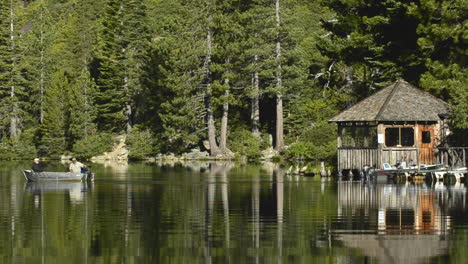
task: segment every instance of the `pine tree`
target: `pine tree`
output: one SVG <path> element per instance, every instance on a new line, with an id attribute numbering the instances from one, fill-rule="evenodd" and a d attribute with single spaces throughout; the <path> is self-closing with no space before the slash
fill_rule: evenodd
<path id="1" fill-rule="evenodd" d="M 146 13 L 146 9 L 144 1 L 132 1 L 108 0 L 106 3 L 105 14 L 102 20 L 102 27 L 100 35 L 100 43 L 98 65 L 98 74 L 96 78 L 99 89 L 96 98 L 96 102 L 98 110 L 98 123 L 101 128 L 108 131 L 119 132 L 123 130 L 128 132 L 131 128 L 136 111 L 134 109 L 136 99 L 143 89 L 141 81 L 143 77 L 142 73 L 143 65 L 146 60 L 146 54 L 148 47 L 149 34 L 145 23 Z"/>
<path id="2" fill-rule="evenodd" d="M 147 116 L 157 114 L 157 118 L 151 118 L 157 123 L 153 123 L 157 132 L 161 134 L 161 142 L 170 142 L 160 150 L 179 153 L 198 146 L 203 139 L 207 125 L 203 122 L 205 117 L 204 96 L 205 86 L 200 85 L 205 75 L 202 70 L 203 64 L 201 58 L 205 58 L 206 32 L 202 26 L 200 18 L 201 14 L 200 6 L 184 1 L 162 1 L 154 8 L 152 17 L 158 18 L 152 25 L 158 33 L 153 41 L 151 60 L 149 64 L 151 78 L 147 80 L 150 84 L 145 92 L 150 100 Z"/>
<path id="3" fill-rule="evenodd" d="M 58 155 L 63 153 L 66 149 L 66 112 L 67 91 L 69 88 L 69 82 L 67 77 L 63 71 L 57 70 L 52 76 L 50 85 L 45 92 L 44 103 L 44 121 L 40 128 L 41 139 L 40 142 L 39 150 L 42 154 L 49 155 Z"/>
<path id="4" fill-rule="evenodd" d="M 425 59 L 425 64 L 427 71 L 421 76 L 420 83 L 421 86 L 432 93 L 452 103 L 454 107 L 454 112 L 453 119 L 455 127 L 460 128 L 468 128 L 468 92 L 468 85 L 466 81 L 468 77 L 467 63 L 468 57 L 466 53 L 466 31 L 465 26 L 468 7 L 465 2 L 461 0 L 453 1 L 429 0 L 424 0 L 418 5 L 411 3 L 408 8 L 408 13 L 418 18 L 420 22 L 417 28 L 418 40 L 418 46 Z"/>
<path id="5" fill-rule="evenodd" d="M 45 92 L 50 82 L 51 76 L 53 71 L 54 57 L 51 51 L 57 32 L 56 24 L 53 23 L 54 19 L 53 11 L 49 10 L 52 8 L 47 0 L 40 0 L 31 3 L 27 6 L 27 10 L 24 15 L 24 19 L 28 22 L 27 27 L 25 27 L 23 46 L 24 46 L 24 58 L 22 62 L 27 73 L 25 80 L 28 91 L 28 103 L 30 106 L 28 111 L 32 118 L 32 125 L 42 124 L 44 120 L 44 102 Z"/>
<path id="6" fill-rule="evenodd" d="M 0 137 L 8 136 L 13 142 L 17 142 L 20 136 L 23 125 L 22 122 L 24 118 L 24 105 L 23 100 L 26 98 L 22 74 L 21 59 L 22 61 L 20 42 L 18 31 L 18 22 L 21 11 L 20 5 L 17 1 L 11 0 L 9 1 L 3 1 L 0 5 L 0 98 L 1 104 L 0 111 L 1 129 Z"/>
<path id="7" fill-rule="evenodd" d="M 125 129 L 127 119 L 123 112 L 125 103 L 127 100 L 123 89 L 124 85 L 124 70 L 123 59 L 124 55 L 119 40 L 121 36 L 122 28 L 119 13 L 122 7 L 121 1 L 115 0 L 107 0 L 104 13 L 101 21 L 102 25 L 101 31 L 99 35 L 99 47 L 97 63 L 97 76 L 95 76 L 98 89 L 96 96 L 97 120 L 98 126 L 100 130 L 119 133 Z"/>
<path id="8" fill-rule="evenodd" d="M 336 14 L 335 18 L 323 21 L 324 26 L 330 33 L 322 38 L 320 49 L 329 59 L 328 65 L 324 68 L 329 69 L 323 77 L 328 76 L 325 87 L 331 86 L 340 89 L 341 93 L 345 92 L 354 97 L 361 98 L 393 81 L 397 78 L 403 78 L 410 82 L 416 82 L 421 74 L 425 70 L 421 56 L 417 48 L 417 40 L 416 29 L 419 21 L 413 16 L 407 13 L 406 1 L 402 0 L 388 1 L 374 1 L 366 2 L 347 0 L 332 0 L 323 2 L 332 9 Z"/>
<path id="9" fill-rule="evenodd" d="M 67 133 L 67 145 L 68 149 L 72 148 L 76 141 L 87 137 L 96 132 L 96 128 L 94 122 L 95 117 L 94 100 L 96 89 L 94 82 L 87 70 L 83 70 L 81 74 L 69 88 L 67 95 L 67 99 L 66 115 L 68 116 L 66 129 Z"/>

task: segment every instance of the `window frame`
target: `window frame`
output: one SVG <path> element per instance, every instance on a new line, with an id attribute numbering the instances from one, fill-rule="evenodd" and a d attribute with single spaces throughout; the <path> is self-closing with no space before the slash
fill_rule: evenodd
<path id="1" fill-rule="evenodd" d="M 432 134 L 430 130 L 422 130 L 421 133 L 421 144 L 425 144 L 428 145 L 432 144 Z M 424 134 L 425 133 L 429 134 L 429 142 L 425 142 L 424 139 L 425 139 Z"/>
<path id="2" fill-rule="evenodd" d="M 385 136 L 384 144 L 386 148 L 415 148 L 416 144 L 416 141 L 415 136 L 416 130 L 414 126 L 388 126 L 384 127 L 384 138 Z M 413 137 L 413 145 L 409 146 L 404 146 L 400 143 L 402 143 L 402 128 L 410 128 L 412 129 Z M 387 143 L 387 129 L 389 128 L 398 129 L 398 133 L 397 144 L 396 146 L 388 146 Z"/>

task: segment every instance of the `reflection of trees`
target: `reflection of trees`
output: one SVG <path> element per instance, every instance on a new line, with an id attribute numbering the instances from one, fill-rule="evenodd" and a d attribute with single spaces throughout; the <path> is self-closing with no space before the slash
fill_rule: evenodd
<path id="1" fill-rule="evenodd" d="M 336 186 L 335 182 L 321 182 L 320 177 L 308 178 L 297 176 L 286 176 L 282 167 L 276 164 L 268 166 L 218 162 L 210 164 L 207 170 L 189 169 L 182 165 L 171 168 L 131 163 L 124 181 L 107 174 L 107 169 L 96 166 L 107 178 L 103 179 L 98 177 L 93 187 L 84 193 L 81 203 L 73 203 L 67 190 L 49 192 L 44 190 L 40 195 L 23 191 L 24 181 L 20 181 L 19 190 L 14 190 L 12 182 L 5 182 L 8 189 L 1 197 L 2 212 L 13 212 L 15 222 L 11 225 L 11 218 L 0 217 L 1 225 L 10 227 L 0 230 L 2 252 L 9 250 L 11 256 L 44 256 L 45 263 L 130 263 L 134 262 L 151 263 L 284 263 L 296 262 L 319 263 L 329 260 L 329 256 L 357 254 L 343 247 L 331 247 L 330 237 L 324 235 L 336 218 L 337 205 Z M 12 257 L 4 261 L 11 264 Z"/>

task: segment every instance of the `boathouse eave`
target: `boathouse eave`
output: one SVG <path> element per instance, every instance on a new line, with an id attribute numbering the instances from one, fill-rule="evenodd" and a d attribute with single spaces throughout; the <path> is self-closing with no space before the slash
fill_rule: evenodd
<path id="1" fill-rule="evenodd" d="M 350 122 L 422 122 L 426 121 L 431 122 L 437 122 L 441 120 L 440 115 L 451 112 L 450 105 L 438 98 L 410 84 L 403 80 L 398 80 L 389 86 L 384 88 L 350 107 L 328 121 L 329 123 Z"/>

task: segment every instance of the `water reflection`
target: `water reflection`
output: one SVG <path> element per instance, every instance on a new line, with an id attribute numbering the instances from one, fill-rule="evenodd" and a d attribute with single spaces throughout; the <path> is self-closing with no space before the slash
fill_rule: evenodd
<path id="1" fill-rule="evenodd" d="M 448 213 L 451 209 L 465 210 L 466 192 L 465 186 L 459 182 L 453 185 L 446 185 L 442 182 L 418 184 L 407 183 L 403 184 L 371 184 L 360 182 L 344 181 L 338 183 L 338 215 L 341 221 L 334 231 L 337 240 L 343 242 L 345 246 L 361 250 L 364 255 L 378 259 L 382 263 L 426 263 L 431 257 L 447 254 L 451 244 L 452 217 Z"/>
<path id="2" fill-rule="evenodd" d="M 289 166 L 272 163 L 250 164 L 238 164 L 227 162 L 187 162 L 171 164 L 129 163 L 127 172 L 115 171 L 104 165 L 94 164 L 93 169 L 97 176 L 93 185 L 63 182 L 47 183 L 25 183 L 16 165 L 1 177 L 0 208 L 0 254 L 6 256 L 3 262 L 46 263 L 187 263 L 423 263 L 451 258 L 465 259 L 464 250 L 453 253 L 453 249 L 463 249 L 468 241 L 468 221 L 466 217 L 466 188 L 464 184 L 445 185 L 441 182 L 433 184 L 404 184 L 337 181 L 333 178 L 309 177 L 284 174 Z"/>
<path id="3" fill-rule="evenodd" d="M 39 195 L 42 193 L 47 193 L 60 192 L 68 194 L 72 203 L 78 203 L 83 202 L 86 192 L 89 191 L 93 183 L 83 182 L 75 182 L 53 181 L 48 182 L 27 182 L 24 187 L 25 192 L 34 194 L 35 195 Z"/>

